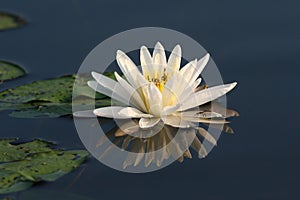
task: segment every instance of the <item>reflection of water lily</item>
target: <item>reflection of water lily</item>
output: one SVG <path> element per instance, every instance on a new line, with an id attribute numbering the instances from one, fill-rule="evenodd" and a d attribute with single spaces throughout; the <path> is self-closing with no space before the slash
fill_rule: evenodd
<path id="1" fill-rule="evenodd" d="M 144 137 L 148 135 L 149 130 L 144 129 L 140 129 L 138 119 L 132 120 L 123 120 L 119 123 L 119 127 L 114 128 L 101 137 L 97 143 L 97 147 L 101 146 L 109 140 L 112 142 L 103 152 L 99 159 L 106 157 L 111 158 L 115 155 L 113 149 L 115 145 L 125 151 L 129 152 L 123 161 L 123 168 L 130 166 L 137 166 L 142 163 L 143 158 L 144 160 L 144 166 L 147 167 L 153 163 L 160 168 L 164 160 L 178 160 L 179 162 L 183 162 L 184 158 L 192 158 L 192 153 L 190 152 L 190 148 L 197 152 L 199 158 L 206 157 L 208 153 L 207 149 L 217 145 L 216 137 L 202 127 L 178 128 L 166 125 L 162 127 L 158 124 L 152 130 L 156 127 L 159 129 L 156 133 L 149 137 Z M 231 130 L 227 125 L 227 131 L 231 132 Z M 208 143 L 202 143 L 205 139 Z M 234 116 L 238 113 L 234 112 Z M 226 129 L 224 129 L 225 133 Z"/>
<path id="2" fill-rule="evenodd" d="M 199 112 L 199 106 L 212 101 L 222 96 L 231 90 L 236 86 L 236 82 L 229 84 L 217 86 L 201 90 L 197 89 L 201 81 L 200 74 L 209 60 L 209 53 L 199 60 L 193 60 L 180 69 L 181 57 L 181 48 L 178 44 L 174 49 L 167 61 L 163 46 L 157 42 L 152 57 L 146 47 L 141 47 L 140 54 L 140 58 L 142 69 L 142 74 L 133 62 L 126 54 L 119 50 L 116 57 L 118 64 L 126 79 L 122 78 L 116 71 L 115 74 L 117 81 L 113 80 L 98 73 L 94 72 L 92 74 L 96 81 L 88 81 L 89 86 L 98 92 L 102 93 L 126 105 L 124 106 L 114 106 L 95 109 L 94 112 L 97 116 L 119 119 L 139 118 L 139 124 L 140 128 L 150 128 L 162 121 L 163 123 L 174 127 L 185 128 L 191 127 L 194 122 L 211 123 L 224 123 L 224 120 L 213 120 L 210 118 L 219 118 L 224 116 L 216 112 Z"/>

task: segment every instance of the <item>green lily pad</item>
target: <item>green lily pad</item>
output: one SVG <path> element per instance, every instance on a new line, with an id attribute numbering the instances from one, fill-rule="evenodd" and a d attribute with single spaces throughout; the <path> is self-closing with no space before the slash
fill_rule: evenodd
<path id="1" fill-rule="evenodd" d="M 38 105 L 40 106 L 33 107 L 29 107 L 25 109 L 17 110 L 9 114 L 11 117 L 20 118 L 55 118 L 63 116 L 67 116 L 72 114 L 72 104 L 68 103 L 46 103 L 42 104 Z M 102 100 L 97 100 L 95 103 L 96 107 L 103 107 L 112 105 L 110 99 L 100 99 Z M 80 107 L 80 110 L 86 110 L 90 109 L 90 105 L 93 104 L 88 100 L 86 100 L 86 104 L 84 101 L 76 104 L 76 102 L 75 102 L 75 106 Z"/>
<path id="2" fill-rule="evenodd" d="M 28 22 L 22 18 L 14 14 L 4 12 L 0 12 L 0 30 L 5 30 L 10 29 L 17 28 L 26 24 Z"/>
<path id="3" fill-rule="evenodd" d="M 69 75 L 61 77 L 52 79 L 37 81 L 11 89 L 3 90 L 5 91 L 0 92 L 0 101 L 4 102 L 17 103 L 26 103 L 34 101 L 55 102 L 68 103 L 72 102 L 73 86 L 75 81 L 76 75 Z M 100 99 L 106 98 L 106 96 L 102 94 L 97 93 L 98 96 L 92 95 L 96 93 L 86 84 L 88 80 L 87 78 L 83 78 L 76 80 L 80 83 L 77 86 L 75 93 L 85 96 L 93 98 Z"/>
<path id="4" fill-rule="evenodd" d="M 4 61 L 0 61 L 0 82 L 1 82 L 17 78 L 22 76 L 26 74 L 25 70 L 23 69 L 19 66 L 15 64 L 8 62 Z"/>
<path id="5" fill-rule="evenodd" d="M 3 139 L 1 140 L 0 141 L 0 150 L 1 154 L 0 155 L 0 162 L 7 162 L 25 159 L 28 155 L 41 152 L 47 152 L 52 149 L 48 148 L 52 143 L 40 140 L 37 139 L 27 143 L 17 144 L 13 144 L 13 142 L 17 142 L 17 140 L 15 139 Z"/>
<path id="6" fill-rule="evenodd" d="M 111 106 L 111 99 L 103 94 L 97 93 L 87 85 L 87 81 L 93 79 L 88 76 L 82 76 L 76 79 L 76 75 L 70 75 L 52 79 L 38 81 L 24 85 L 19 86 L 12 89 L 8 89 L 0 92 L 0 110 L 15 110 L 9 115 L 13 117 L 24 118 L 54 118 L 73 114 L 72 113 L 72 104 L 78 108 L 85 110 L 95 104 L 96 107 Z M 105 73 L 105 75 L 115 79 L 113 73 Z M 73 85 L 76 80 L 76 87 L 73 92 Z"/>
<path id="7" fill-rule="evenodd" d="M 12 172 L 6 171 L 0 171 L 0 194 L 5 194 L 15 192 L 17 192 L 28 189 L 29 188 L 33 185 L 33 182 L 31 181 L 26 181 L 20 174 Z"/>
<path id="8" fill-rule="evenodd" d="M 10 89 L 0 92 L 0 101 L 14 103 L 26 103 L 32 101 L 58 102 L 72 102 L 72 96 L 73 84 L 76 76 L 71 76 L 65 76 L 53 79 L 38 81 L 28 84 L 16 87 L 17 88 Z"/>
<path id="9" fill-rule="evenodd" d="M 6 163 L 0 165 L 0 171 L 16 173 L 22 175 L 23 179 L 26 180 L 35 182 L 44 181 L 54 181 L 69 172 L 76 168 L 85 161 L 88 155 L 87 151 L 81 150 L 75 150 L 67 151 L 57 150 L 53 150 L 45 153 L 38 153 L 31 156 L 21 161 L 12 162 Z"/>
<path id="10" fill-rule="evenodd" d="M 34 140 L 30 142 L 18 144 L 13 144 L 18 140 L 14 139 L 2 139 L 0 142 L 0 158 L 2 163 L 0 165 L 0 194 L 10 193 L 24 190 L 30 187 L 35 183 L 43 181 L 54 181 L 78 167 L 85 161 L 88 155 L 88 152 L 83 150 L 60 150 L 51 148 L 54 143 L 38 140 Z"/>

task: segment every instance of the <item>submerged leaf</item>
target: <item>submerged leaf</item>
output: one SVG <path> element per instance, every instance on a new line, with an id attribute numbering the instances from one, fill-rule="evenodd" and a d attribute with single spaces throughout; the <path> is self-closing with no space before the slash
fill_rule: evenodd
<path id="1" fill-rule="evenodd" d="M 2 82 L 8 80 L 14 79 L 22 76 L 26 74 L 25 70 L 15 64 L 8 62 L 4 61 L 0 61 L 0 82 Z"/>
<path id="2" fill-rule="evenodd" d="M 14 14 L 4 12 L 0 12 L 0 30 L 5 30 L 10 29 L 17 28 L 27 23 L 26 22 L 26 21 L 20 17 Z"/>

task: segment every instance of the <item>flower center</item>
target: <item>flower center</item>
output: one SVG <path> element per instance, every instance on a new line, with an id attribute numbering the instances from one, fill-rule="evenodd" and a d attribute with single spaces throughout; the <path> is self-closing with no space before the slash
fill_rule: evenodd
<path id="1" fill-rule="evenodd" d="M 166 82 L 167 82 L 168 78 L 168 74 L 166 73 L 166 69 L 165 67 L 163 73 L 160 77 L 157 72 L 155 72 L 153 77 L 150 77 L 148 74 L 146 78 L 149 82 L 153 82 L 155 85 L 160 91 L 161 93 L 163 89 Z"/>

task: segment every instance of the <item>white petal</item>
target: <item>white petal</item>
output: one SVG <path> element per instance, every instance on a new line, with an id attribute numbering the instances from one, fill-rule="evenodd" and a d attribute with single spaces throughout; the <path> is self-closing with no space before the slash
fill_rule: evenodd
<path id="1" fill-rule="evenodd" d="M 160 120 L 160 118 L 141 118 L 139 122 L 139 126 L 142 128 L 150 128 L 156 125 Z"/>
<path id="2" fill-rule="evenodd" d="M 163 108 L 161 115 L 164 116 L 171 114 L 175 112 L 179 109 L 181 105 L 179 104 L 177 104 L 173 106 L 167 106 Z"/>
<path id="3" fill-rule="evenodd" d="M 98 82 L 94 81 L 88 81 L 87 83 L 89 87 L 90 87 L 96 91 L 112 98 L 118 101 L 127 105 L 129 105 L 129 103 L 126 99 L 129 97 L 123 97 L 126 95 L 122 93 L 124 92 L 118 89 L 121 87 L 117 87 L 117 85 L 114 87 L 112 87 L 116 89 L 114 92 L 111 88 L 107 88 L 99 84 Z M 123 96 L 121 96 L 122 94 Z"/>
<path id="4" fill-rule="evenodd" d="M 195 81 L 196 80 L 192 80 L 192 78 L 196 72 L 197 66 L 197 59 L 196 59 L 192 61 L 191 61 L 184 66 L 180 71 L 179 74 L 183 77 L 185 78 L 185 82 L 190 83 Z"/>
<path id="5" fill-rule="evenodd" d="M 142 46 L 140 50 L 140 60 L 141 64 L 144 77 L 148 78 L 146 77 L 152 78 L 153 74 L 153 69 L 152 69 L 153 67 L 152 58 L 150 53 L 146 47 L 144 46 Z"/>
<path id="6" fill-rule="evenodd" d="M 93 113 L 93 110 L 87 110 L 85 111 L 78 111 L 73 113 L 74 118 L 75 117 L 84 118 L 92 118 L 97 116 Z"/>
<path id="7" fill-rule="evenodd" d="M 182 54 L 180 45 L 176 45 L 171 54 L 168 60 L 167 67 L 166 71 L 168 75 L 172 76 L 173 74 L 178 72 L 180 67 L 181 59 L 181 54 Z"/>
<path id="8" fill-rule="evenodd" d="M 127 107 L 122 109 L 117 113 L 121 116 L 132 118 L 140 118 L 144 117 L 149 118 L 153 117 L 152 115 L 143 113 L 140 111 L 134 108 L 130 107 Z"/>
<path id="9" fill-rule="evenodd" d="M 161 114 L 162 108 L 162 95 L 158 88 L 152 82 L 148 85 L 147 89 L 149 104 L 149 113 L 155 115 L 155 116 L 159 116 Z"/>
<path id="10" fill-rule="evenodd" d="M 154 74 L 153 78 L 161 78 L 163 74 L 164 70 L 166 67 L 167 66 L 166 62 L 166 58 L 165 51 L 161 43 L 157 42 L 157 43 L 154 48 L 153 55 L 152 59 L 153 57 L 154 70 Z"/>
<path id="11" fill-rule="evenodd" d="M 133 87 L 138 88 L 139 86 L 137 80 L 137 78 L 138 74 L 142 76 L 142 75 L 136 66 L 130 58 L 123 52 L 119 50 L 118 49 L 116 59 L 119 66 L 124 75 L 128 81 Z"/>
<path id="12" fill-rule="evenodd" d="M 124 107 L 116 106 L 111 106 L 109 107 L 105 107 L 96 109 L 92 112 L 96 115 L 102 117 L 110 118 L 121 119 L 127 119 L 132 118 L 131 116 L 121 115 L 119 113 L 123 108 L 124 110 Z"/>
<path id="13" fill-rule="evenodd" d="M 188 82 L 190 83 L 195 81 L 199 76 L 208 62 L 209 60 L 209 54 L 207 54 L 197 62 L 195 63 L 188 64 L 180 70 L 180 73 L 186 78 L 186 82 Z"/>
<path id="14" fill-rule="evenodd" d="M 236 85 L 237 84 L 235 81 L 234 83 L 223 85 L 221 85 L 206 89 L 200 91 L 190 96 L 187 100 L 183 102 L 183 104 L 179 110 L 179 111 L 183 111 L 200 105 L 207 103 L 216 99 L 222 96 L 233 89 Z"/>
<path id="15" fill-rule="evenodd" d="M 121 77 L 119 75 L 116 71 L 115 73 L 115 76 L 117 80 L 124 89 L 126 93 L 128 93 L 129 94 L 125 97 L 128 97 L 127 101 L 131 103 L 140 109 L 144 111 L 146 111 L 146 109 L 145 105 L 136 89 L 135 89 L 126 81 Z"/>

